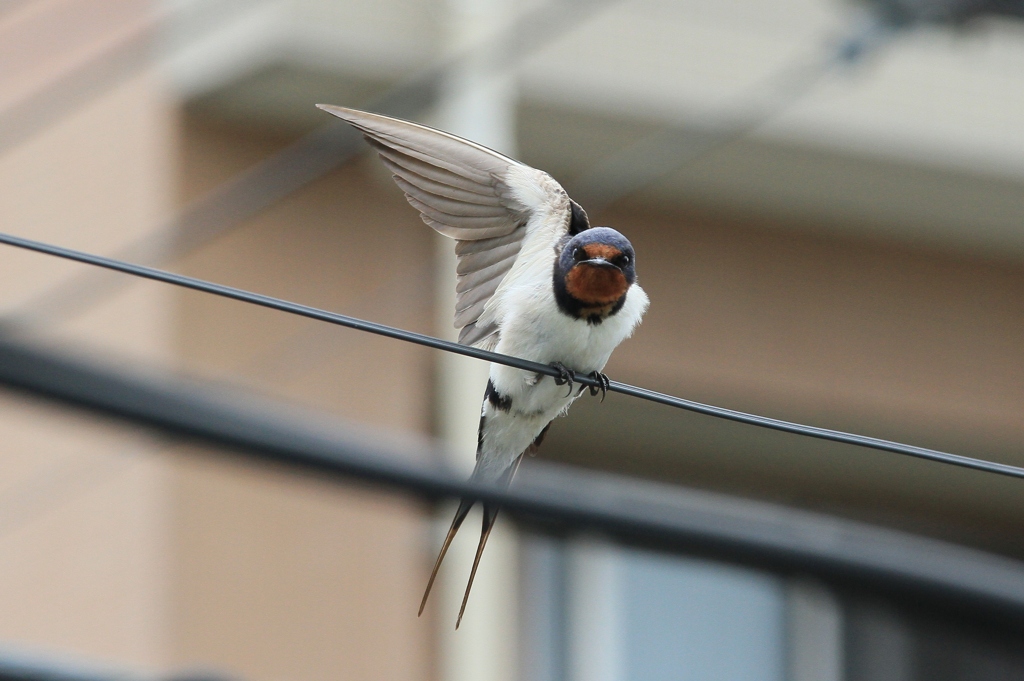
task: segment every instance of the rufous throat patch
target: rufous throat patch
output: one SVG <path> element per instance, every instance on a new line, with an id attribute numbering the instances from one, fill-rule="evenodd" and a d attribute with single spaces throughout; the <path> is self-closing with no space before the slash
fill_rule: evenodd
<path id="1" fill-rule="evenodd" d="M 615 302 L 625 294 L 629 286 L 623 273 L 616 268 L 597 266 L 581 263 L 574 266 L 569 272 L 566 278 L 566 290 L 571 296 L 585 305 L 594 306 L 604 306 Z"/>

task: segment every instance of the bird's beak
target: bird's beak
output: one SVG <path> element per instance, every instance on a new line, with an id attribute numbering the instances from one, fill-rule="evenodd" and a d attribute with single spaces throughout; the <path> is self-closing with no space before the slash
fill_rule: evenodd
<path id="1" fill-rule="evenodd" d="M 618 270 L 621 269 L 617 266 L 604 258 L 594 258 L 582 261 L 578 264 L 590 265 L 595 267 L 610 268 Z"/>

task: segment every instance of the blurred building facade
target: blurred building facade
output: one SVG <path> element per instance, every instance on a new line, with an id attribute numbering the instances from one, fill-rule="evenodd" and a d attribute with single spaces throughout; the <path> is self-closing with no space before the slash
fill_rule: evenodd
<path id="1" fill-rule="evenodd" d="M 607 371 L 617 379 L 714 404 L 1024 465 L 1024 395 L 1024 139 L 1018 62 L 1024 60 L 1024 26 L 992 21 L 957 34 L 938 26 L 892 36 L 858 63 L 834 65 L 827 56 L 864 22 L 859 8 L 820 0 L 523 4 L 397 0 L 310 0 L 255 3 L 31 0 L 0 9 L 0 40 L 9 66 L 0 77 L 0 199 L 5 231 L 105 254 L 136 253 L 140 238 L 179 255 L 161 265 L 208 279 L 434 335 L 447 313 L 438 243 L 370 155 L 360 157 L 206 241 L 165 227 L 176 213 L 324 122 L 314 102 L 366 107 L 431 64 L 451 60 L 459 29 L 472 57 L 430 95 L 416 118 L 452 127 L 502 119 L 494 142 L 553 175 L 590 208 L 592 223 L 614 225 L 632 240 L 652 307 L 638 334 L 616 353 Z M 878 600 L 837 593 L 801 577 L 616 550 L 592 539 L 562 546 L 515 534 L 483 561 L 480 589 L 456 638 L 450 631 L 456 605 L 442 595 L 419 621 L 413 615 L 436 546 L 438 527 L 420 504 L 358 488 L 345 489 L 215 458 L 187 445 L 5 393 L 0 478 L 0 641 L 18 648 L 59 651 L 159 673 L 199 667 L 246 679 L 607 678 L 860 679 L 1020 678 L 1024 665 L 1005 636 Z M 438 391 L 453 369 L 422 349 L 150 283 L 81 279 L 81 267 L 2 250 L 0 304 L 21 333 L 60 348 L 183 371 L 285 400 L 363 427 L 417 437 L 448 436 L 445 410 L 476 416 L 477 399 Z M 554 426 L 539 457 L 861 520 L 1024 560 L 1024 504 L 1018 481 L 714 422 L 611 395 L 604 404 L 585 399 Z M 503 53 L 496 37 L 523 12 L 537 21 Z M 56 293 L 101 289 L 69 308 Z M 459 585 L 469 566 L 452 555 L 446 570 Z"/>

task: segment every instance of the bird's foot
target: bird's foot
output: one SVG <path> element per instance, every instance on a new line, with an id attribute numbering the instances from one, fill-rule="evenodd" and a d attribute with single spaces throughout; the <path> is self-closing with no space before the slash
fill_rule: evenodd
<path id="1" fill-rule="evenodd" d="M 610 380 L 608 376 L 598 371 L 593 371 L 586 375 L 600 385 L 589 385 L 590 396 L 596 396 L 600 391 L 601 395 L 601 401 L 603 402 L 610 386 Z"/>
<path id="2" fill-rule="evenodd" d="M 575 378 L 575 373 L 559 362 L 556 362 L 550 365 L 551 367 L 559 372 L 559 376 L 553 378 L 556 385 L 564 385 L 568 384 L 568 390 L 567 397 L 572 394 Z"/>

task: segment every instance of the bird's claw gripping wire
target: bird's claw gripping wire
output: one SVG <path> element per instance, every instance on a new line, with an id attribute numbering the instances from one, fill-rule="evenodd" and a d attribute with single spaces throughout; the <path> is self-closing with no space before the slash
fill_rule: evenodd
<path id="1" fill-rule="evenodd" d="M 605 374 L 598 371 L 593 371 L 586 375 L 599 384 L 588 386 L 589 390 L 591 396 L 596 396 L 600 391 L 601 397 L 601 402 L 603 402 L 610 386 L 610 378 Z"/>
<path id="2" fill-rule="evenodd" d="M 553 378 L 556 385 L 563 385 L 568 384 L 568 392 L 566 398 L 572 394 L 575 380 L 575 373 L 559 362 L 555 362 L 550 365 L 551 367 L 559 372 L 559 376 Z"/>

